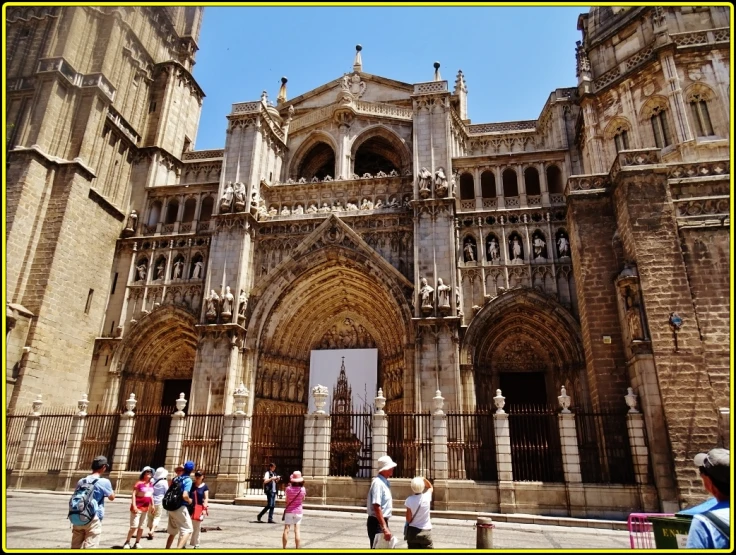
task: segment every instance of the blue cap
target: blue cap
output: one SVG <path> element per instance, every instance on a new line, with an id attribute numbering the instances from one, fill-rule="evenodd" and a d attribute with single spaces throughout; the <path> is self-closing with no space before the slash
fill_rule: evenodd
<path id="1" fill-rule="evenodd" d="M 184 470 L 185 472 L 190 473 L 194 470 L 195 466 L 195 465 L 194 461 L 189 460 L 191 461 L 187 461 L 184 465 Z"/>

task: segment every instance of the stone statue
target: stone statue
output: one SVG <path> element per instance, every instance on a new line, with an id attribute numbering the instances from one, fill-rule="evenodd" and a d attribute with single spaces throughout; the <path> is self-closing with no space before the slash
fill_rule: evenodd
<path id="1" fill-rule="evenodd" d="M 251 196 L 250 207 L 250 212 L 255 215 L 259 210 L 259 200 L 258 193 L 257 191 L 253 191 Z"/>
<path id="2" fill-rule="evenodd" d="M 403 200 L 403 204 L 404 208 L 410 208 L 411 204 L 411 200 L 409 195 L 406 195 Z"/>
<path id="3" fill-rule="evenodd" d="M 327 203 L 323 203 L 322 207 L 319 210 L 320 213 L 324 213 L 332 211 L 331 210 Z"/>
<path id="4" fill-rule="evenodd" d="M 201 279 L 202 275 L 203 267 L 203 263 L 200 259 L 195 263 L 192 275 L 192 279 Z"/>
<path id="5" fill-rule="evenodd" d="M 225 293 L 222 298 L 222 314 L 224 317 L 228 317 L 232 315 L 232 311 L 234 302 L 234 297 L 231 292 L 230 287 L 228 286 Z"/>
<path id="6" fill-rule="evenodd" d="M 296 402 L 304 402 L 305 387 L 304 384 L 304 377 L 303 373 L 299 373 L 297 381 L 297 397 Z"/>
<path id="7" fill-rule="evenodd" d="M 461 298 L 460 289 L 457 285 L 455 289 L 456 303 L 456 307 L 458 314 L 461 314 Z"/>
<path id="8" fill-rule="evenodd" d="M 234 212 L 242 212 L 245 208 L 245 196 L 246 192 L 245 185 L 240 182 L 235 183 L 233 188 L 234 200 Z"/>
<path id="9" fill-rule="evenodd" d="M 243 289 L 242 288 L 239 297 L 239 301 L 238 320 L 242 320 L 245 318 L 247 303 L 247 299 Z"/>
<path id="10" fill-rule="evenodd" d="M 219 298 L 214 289 L 210 292 L 210 296 L 206 298 L 206 317 L 208 321 L 215 321 L 217 318 L 217 311 L 219 303 Z"/>
<path id="11" fill-rule="evenodd" d="M 428 198 L 431 194 L 431 189 L 430 191 L 432 176 L 430 172 L 426 167 L 422 167 L 419 172 L 418 180 L 418 184 L 419 194 L 421 198 Z"/>
<path id="12" fill-rule="evenodd" d="M 287 206 L 283 206 L 280 214 L 283 216 L 287 216 L 291 213 L 289 208 Z"/>
<path id="13" fill-rule="evenodd" d="M 349 211 L 354 211 L 358 210 L 358 206 L 354 203 L 350 202 L 348 202 L 346 206 L 346 209 Z"/>
<path id="14" fill-rule="evenodd" d="M 448 187 L 448 181 L 443 168 L 439 167 L 435 173 L 435 192 L 438 197 L 444 197 L 447 195 Z"/>
<path id="15" fill-rule="evenodd" d="M 271 206 L 268 211 L 268 215 L 273 217 L 274 216 L 278 215 L 278 210 L 275 206 Z"/>
<path id="16" fill-rule="evenodd" d="M 182 277 L 182 273 L 184 265 L 183 261 L 179 258 L 174 264 L 174 270 L 173 275 L 174 279 L 179 279 Z"/>
<path id="17" fill-rule="evenodd" d="M 457 173 L 453 173 L 451 176 L 450 183 L 450 188 L 449 193 L 451 197 L 455 197 L 456 185 L 456 179 Z"/>
<path id="18" fill-rule="evenodd" d="M 634 301 L 634 293 L 629 293 L 626 297 L 627 310 L 626 313 L 626 318 L 629 330 L 631 340 L 640 340 L 644 339 L 643 329 L 641 319 L 640 311 L 638 306 Z"/>
<path id="19" fill-rule="evenodd" d="M 535 259 L 543 259 L 542 253 L 544 248 L 546 244 L 540 235 L 536 235 L 533 241 L 533 247 Z"/>
<path id="20" fill-rule="evenodd" d="M 512 244 L 511 248 L 513 261 L 517 261 L 521 262 L 522 258 L 522 254 L 521 245 L 517 236 L 512 239 Z"/>
<path id="21" fill-rule="evenodd" d="M 566 257 L 570 257 L 569 244 L 567 239 L 563 234 L 557 239 L 558 249 L 558 254 L 560 258 Z"/>
<path id="22" fill-rule="evenodd" d="M 342 205 L 340 201 L 336 201 L 334 205 L 331 207 L 331 211 L 335 212 L 338 211 L 342 211 L 343 209 Z"/>
<path id="23" fill-rule="evenodd" d="M 133 232 L 136 230 L 138 217 L 136 210 L 133 209 L 130 214 L 127 220 L 127 225 L 126 223 L 125 231 Z"/>
<path id="24" fill-rule="evenodd" d="M 361 203 L 360 209 L 363 210 L 371 210 L 373 209 L 373 205 L 372 201 L 368 200 L 369 199 L 364 198 Z"/>
<path id="25" fill-rule="evenodd" d="M 295 209 L 293 213 L 293 214 L 297 215 L 301 215 L 304 214 L 304 210 L 302 205 L 300 204 L 298 204 Z"/>
<path id="26" fill-rule="evenodd" d="M 438 304 L 439 308 L 450 308 L 450 294 L 451 288 L 444 284 L 442 279 L 438 278 L 437 294 Z"/>
<path id="27" fill-rule="evenodd" d="M 156 268 L 156 274 L 155 279 L 162 279 L 164 278 L 165 270 L 165 261 L 162 259 Z"/>
<path id="28" fill-rule="evenodd" d="M 387 206 L 389 208 L 399 208 L 400 204 L 396 196 L 394 196 L 389 199 Z"/>
<path id="29" fill-rule="evenodd" d="M 146 278 L 147 270 L 147 266 L 146 262 L 144 262 L 137 266 L 137 273 L 138 277 L 137 277 L 136 281 L 145 280 Z"/>
<path id="30" fill-rule="evenodd" d="M 471 243 L 473 242 L 469 240 L 465 242 L 464 249 L 464 262 L 472 262 L 476 260 L 475 257 L 474 245 Z"/>
<path id="31" fill-rule="evenodd" d="M 233 200 L 234 190 L 231 182 L 229 182 L 225 189 L 222 197 L 220 203 L 220 208 L 223 213 L 229 211 L 231 208 Z"/>
<path id="32" fill-rule="evenodd" d="M 378 198 L 380 199 L 377 199 L 375 205 L 374 204 L 374 209 L 380 209 L 384 208 L 384 205 L 382 199 Z"/>
<path id="33" fill-rule="evenodd" d="M 488 243 L 488 254 L 490 262 L 497 262 L 499 258 L 499 253 L 498 244 L 495 237 L 491 237 Z"/>
<path id="34" fill-rule="evenodd" d="M 313 203 L 311 203 L 308 208 L 307 211 L 308 215 L 309 214 L 317 213 L 318 210 L 316 205 Z"/>
<path id="35" fill-rule="evenodd" d="M 429 286 L 426 278 L 421 278 L 419 291 L 421 299 L 421 307 L 424 309 L 433 307 L 432 300 L 432 296 L 434 292 L 434 288 Z"/>

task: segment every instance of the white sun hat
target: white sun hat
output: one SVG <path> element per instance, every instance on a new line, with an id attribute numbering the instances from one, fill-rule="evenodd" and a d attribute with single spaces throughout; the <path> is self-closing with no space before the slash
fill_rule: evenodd
<path id="1" fill-rule="evenodd" d="M 396 467 L 398 465 L 388 455 L 384 455 L 378 459 L 379 468 L 378 471 L 379 472 L 385 471 Z"/>

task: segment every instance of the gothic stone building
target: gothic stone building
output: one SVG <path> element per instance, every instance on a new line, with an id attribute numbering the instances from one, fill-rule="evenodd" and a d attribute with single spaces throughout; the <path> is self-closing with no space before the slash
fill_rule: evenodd
<path id="1" fill-rule="evenodd" d="M 14 7 L 7 10 L 7 384 L 9 412 L 26 407 L 40 394 L 50 404 L 72 403 L 84 393 L 99 411 L 118 411 L 132 392 L 141 406 L 170 405 L 184 391 L 191 411 L 230 414 L 235 390 L 242 382 L 250 392 L 246 413 L 306 410 L 311 349 L 373 347 L 378 351 L 378 383 L 387 398 L 386 412 L 429 410 L 436 389 L 445 397 L 445 410 L 471 411 L 491 405 L 498 388 L 510 403 L 551 403 L 565 385 L 575 408 L 617 411 L 629 386 L 638 394 L 645 422 L 658 506 L 670 509 L 703 497 L 691 456 L 728 440 L 729 372 L 729 15 L 727 7 L 596 7 L 578 19 L 577 86 L 553 90 L 534 120 L 471 124 L 466 79 L 460 70 L 453 84 L 428 68 L 428 81 L 411 84 L 366 72 L 359 47 L 350 72 L 288 100 L 285 80 L 274 105 L 267 97 L 233 104 L 221 150 L 193 150 L 204 93 L 192 75 L 203 8 Z"/>

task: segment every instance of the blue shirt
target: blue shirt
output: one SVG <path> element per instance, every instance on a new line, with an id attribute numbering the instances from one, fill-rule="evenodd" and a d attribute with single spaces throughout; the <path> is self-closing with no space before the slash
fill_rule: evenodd
<path id="1" fill-rule="evenodd" d="M 729 547 L 729 537 L 725 535 L 706 517 L 701 514 L 708 511 L 707 509 L 699 514 L 695 514 L 689 530 L 686 547 L 689 549 L 720 549 Z M 730 501 L 723 501 L 718 503 L 710 509 L 715 515 L 730 525 Z"/>
<path id="2" fill-rule="evenodd" d="M 679 511 L 676 515 L 691 515 L 700 514 L 706 512 L 710 510 L 718 504 L 718 501 L 713 497 L 700 504 L 690 508 Z"/>
<path id="3" fill-rule="evenodd" d="M 93 496 L 96 501 L 98 506 L 96 514 L 100 522 L 104 516 L 104 502 L 106 498 L 114 493 L 110 480 L 93 474 L 79 480 L 76 487 L 78 487 L 85 483 L 89 483 L 97 479 L 97 481 L 94 485 Z"/>
<path id="4" fill-rule="evenodd" d="M 376 516 L 375 510 L 373 504 L 380 504 L 381 511 L 385 520 L 392 516 L 392 495 L 390 489 L 390 484 L 387 478 L 380 474 L 372 480 L 367 500 L 367 511 L 369 516 Z"/>
<path id="5" fill-rule="evenodd" d="M 193 482 L 190 476 L 183 475 L 174 479 L 181 481 L 182 492 L 188 492 L 191 499 L 191 493 L 189 493 L 192 488 Z M 182 506 L 188 506 L 187 502 L 182 499 Z"/>

